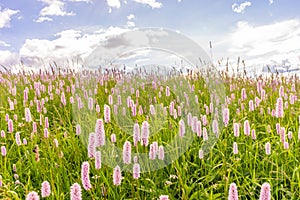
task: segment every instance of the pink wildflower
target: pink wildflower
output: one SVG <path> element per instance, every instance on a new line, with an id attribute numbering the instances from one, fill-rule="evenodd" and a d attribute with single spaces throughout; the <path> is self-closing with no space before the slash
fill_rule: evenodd
<path id="1" fill-rule="evenodd" d="M 26 196 L 26 200 L 39 200 L 40 199 L 38 193 L 37 193 L 34 191 L 31 192 L 27 194 L 29 195 Z"/>
<path id="2" fill-rule="evenodd" d="M 90 183 L 89 172 L 89 168 L 90 166 L 88 162 L 83 162 L 81 172 L 81 178 L 83 186 L 85 190 L 90 190 L 92 187 Z"/>
<path id="3" fill-rule="evenodd" d="M 131 143 L 128 141 L 126 141 L 123 146 L 123 160 L 124 164 L 128 164 L 131 163 Z"/>
<path id="4" fill-rule="evenodd" d="M 41 192 L 41 196 L 43 197 L 47 197 L 50 196 L 51 192 L 51 190 L 50 183 L 48 181 L 44 181 L 42 184 Z"/>
<path id="5" fill-rule="evenodd" d="M 233 145 L 233 152 L 234 154 L 238 154 L 238 146 L 236 142 L 234 142 Z"/>
<path id="6" fill-rule="evenodd" d="M 121 170 L 119 166 L 117 166 L 114 168 L 113 177 L 113 184 L 118 186 L 119 184 L 120 186 L 122 178 L 121 171 Z"/>
<path id="7" fill-rule="evenodd" d="M 82 200 L 81 187 L 78 183 L 74 183 L 70 188 L 70 199 L 73 200 Z"/>
<path id="8" fill-rule="evenodd" d="M 270 142 L 267 142 L 265 145 L 265 151 L 267 155 L 270 155 L 271 153 L 271 146 Z"/>
<path id="9" fill-rule="evenodd" d="M 140 176 L 140 165 L 138 163 L 134 163 L 133 168 L 133 177 L 134 179 L 138 179 Z"/>
<path id="10" fill-rule="evenodd" d="M 235 183 L 231 183 L 229 189 L 229 191 L 228 200 L 238 200 L 238 192 L 237 187 Z"/>
<path id="11" fill-rule="evenodd" d="M 95 167 L 96 169 L 100 169 L 101 167 L 101 152 L 99 151 L 98 150 L 95 154 Z"/>
<path id="12" fill-rule="evenodd" d="M 260 196 L 259 200 L 271 200 L 270 184 L 268 183 L 264 183 L 261 188 L 260 195 Z"/>

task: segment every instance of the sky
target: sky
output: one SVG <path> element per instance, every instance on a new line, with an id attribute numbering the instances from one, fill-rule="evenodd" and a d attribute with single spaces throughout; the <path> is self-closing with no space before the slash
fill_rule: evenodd
<path id="1" fill-rule="evenodd" d="M 294 0 L 163 0 L 24 0 L 0 0 L 0 64 L 7 67 L 20 66 L 20 62 L 29 67 L 39 67 L 55 61 L 65 63 L 82 61 L 95 50 L 99 44 L 110 36 L 141 28 L 152 27 L 164 28 L 175 31 L 193 40 L 207 52 L 212 58 L 213 62 L 229 60 L 230 64 L 235 65 L 239 56 L 243 60 L 245 60 L 246 66 L 285 65 L 300 66 L 300 0 Z M 210 40 L 212 45 L 210 50 Z"/>

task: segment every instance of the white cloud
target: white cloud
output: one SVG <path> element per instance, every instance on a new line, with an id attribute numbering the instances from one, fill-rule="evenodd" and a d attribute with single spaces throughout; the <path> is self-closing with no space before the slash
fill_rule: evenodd
<path id="1" fill-rule="evenodd" d="M 91 3 L 93 1 L 91 0 L 69 0 L 69 2 L 80 2 Z"/>
<path id="2" fill-rule="evenodd" d="M 232 6 L 232 11 L 238 13 L 243 13 L 245 11 L 246 7 L 251 6 L 252 4 L 251 2 L 247 1 L 245 2 L 240 4 L 234 3 Z"/>
<path id="3" fill-rule="evenodd" d="M 0 39 L 0 48 L 1 46 L 4 47 L 9 47 L 12 46 L 4 41 L 1 41 Z"/>
<path id="4" fill-rule="evenodd" d="M 34 21 L 41 23 L 39 22 L 48 21 L 52 21 L 52 19 L 48 16 L 71 16 L 76 15 L 72 12 L 67 12 L 65 8 L 65 3 L 60 0 L 38 0 L 46 4 L 48 6 L 43 7 L 39 14 L 40 15 L 38 19 Z"/>
<path id="5" fill-rule="evenodd" d="M 12 66 L 13 65 L 17 65 L 15 64 L 19 63 L 19 59 L 17 54 L 9 51 L 7 50 L 3 50 L 5 51 L 0 50 L 0 55 L 1 53 L 0 60 L 0 64 L 6 67 Z"/>
<path id="6" fill-rule="evenodd" d="M 19 10 L 15 10 L 7 9 L 7 8 L 3 10 L 2 10 L 0 6 L 0 28 L 9 27 L 10 27 L 10 23 L 12 16 L 20 12 Z"/>
<path id="7" fill-rule="evenodd" d="M 230 58 L 236 58 L 239 56 L 246 60 L 249 65 L 277 64 L 281 64 L 283 60 L 287 59 L 294 65 L 299 64 L 300 48 L 300 19 L 294 19 L 292 20 L 288 20 L 266 25 L 258 26 L 251 25 L 247 22 L 243 21 L 238 22 L 235 30 L 225 37 L 222 41 L 215 45 L 217 51 L 221 52 Z"/>
<path id="8" fill-rule="evenodd" d="M 33 39 L 27 39 L 24 44 L 20 49 L 19 54 L 22 61 L 27 65 L 36 67 L 40 66 L 44 66 L 51 62 L 55 61 L 59 63 L 65 63 L 69 59 L 76 59 L 82 60 L 89 55 L 100 42 L 106 40 L 108 36 L 119 34 L 127 30 L 122 28 L 114 27 L 110 27 L 107 29 L 103 29 L 87 34 L 77 30 L 65 30 L 54 35 L 58 38 L 53 40 Z"/>
<path id="9" fill-rule="evenodd" d="M 127 24 L 126 24 L 128 28 L 130 28 L 135 27 L 135 23 L 131 21 L 127 21 Z"/>
<path id="10" fill-rule="evenodd" d="M 36 20 L 34 20 L 35 22 L 40 23 L 46 21 L 53 21 L 53 19 L 49 17 L 44 17 L 42 16 L 40 17 Z"/>
<path id="11" fill-rule="evenodd" d="M 273 4 L 275 2 L 273 0 L 269 0 L 269 4 Z"/>
<path id="12" fill-rule="evenodd" d="M 262 53 L 264 54 L 276 51 L 283 53 L 283 52 L 295 50 L 300 48 L 298 44 L 300 44 L 300 20 L 288 20 L 268 25 L 260 26 L 253 26 L 246 22 L 238 22 L 236 31 L 232 35 L 233 42 L 233 46 L 236 47 L 231 49 L 234 51 L 239 48 L 250 48 L 251 50 L 247 52 L 247 55 L 252 56 L 257 56 Z"/>
<path id="13" fill-rule="evenodd" d="M 155 1 L 157 0 L 132 0 L 138 3 L 144 4 L 149 6 L 153 9 L 156 8 L 160 8 L 162 7 L 162 3 L 160 2 Z"/>
<path id="14" fill-rule="evenodd" d="M 126 17 L 128 18 L 126 19 L 131 20 L 135 18 L 135 15 L 133 14 L 131 14 Z"/>
<path id="15" fill-rule="evenodd" d="M 112 11 L 112 8 L 117 8 L 117 9 L 121 7 L 120 1 L 118 0 L 106 0 L 109 7 L 109 13 L 113 12 Z"/>
<path id="16" fill-rule="evenodd" d="M 135 27 L 135 22 L 131 21 L 135 19 L 135 15 L 133 14 L 131 14 L 127 16 L 128 22 L 127 20 L 126 27 L 130 28 Z"/>

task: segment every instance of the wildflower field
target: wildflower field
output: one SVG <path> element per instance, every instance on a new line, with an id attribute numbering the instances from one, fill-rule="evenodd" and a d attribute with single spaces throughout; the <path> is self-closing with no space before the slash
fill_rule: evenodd
<path id="1" fill-rule="evenodd" d="M 205 73 L 176 74 L 169 77 L 170 81 L 165 82 L 155 77 L 145 79 L 141 78 L 137 84 L 137 77 L 120 70 L 102 70 L 78 72 L 53 68 L 47 71 L 11 73 L 7 71 L 0 73 L 0 144 L 1 148 L 0 163 L 0 199 L 50 199 L 57 200 L 70 199 L 74 200 L 87 199 L 224 199 L 234 200 L 239 199 L 300 199 L 300 100 L 300 78 L 295 75 L 283 76 L 276 74 L 251 78 L 246 75 L 230 75 L 226 72 L 220 72 L 220 81 L 211 85 L 207 81 Z"/>

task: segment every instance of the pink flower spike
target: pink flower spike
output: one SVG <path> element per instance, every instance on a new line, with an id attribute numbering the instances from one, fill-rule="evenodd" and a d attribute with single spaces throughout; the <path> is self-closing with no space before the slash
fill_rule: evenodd
<path id="1" fill-rule="evenodd" d="M 70 200 L 82 200 L 81 187 L 78 183 L 74 183 L 70 188 Z"/>
<path id="2" fill-rule="evenodd" d="M 276 117 L 279 118 L 283 118 L 284 116 L 283 100 L 281 97 L 280 97 L 277 99 L 276 108 Z"/>
<path id="3" fill-rule="evenodd" d="M 204 115 L 202 117 L 202 123 L 205 127 L 207 125 L 208 121 L 207 122 L 207 117 L 208 116 Z"/>
<path id="4" fill-rule="evenodd" d="M 83 186 L 85 190 L 90 190 L 92 187 L 90 183 L 89 172 L 89 167 L 90 167 L 89 163 L 85 161 L 84 163 L 83 161 L 81 172 L 81 178 Z"/>
<path id="5" fill-rule="evenodd" d="M 203 134 L 203 140 L 206 141 L 208 140 L 208 135 L 206 127 L 203 127 L 203 132 L 202 130 Z"/>
<path id="6" fill-rule="evenodd" d="M 41 192 L 41 196 L 44 197 L 42 198 L 50 196 L 51 192 L 51 190 L 50 183 L 48 181 L 44 181 L 42 184 Z"/>
<path id="7" fill-rule="evenodd" d="M 291 141 L 292 137 L 292 132 L 290 130 L 288 133 L 288 137 Z"/>
<path id="8" fill-rule="evenodd" d="M 133 166 L 133 177 L 134 179 L 138 179 L 140 176 L 140 165 L 137 163 L 136 162 Z"/>
<path id="9" fill-rule="evenodd" d="M 267 142 L 265 145 L 265 150 L 267 155 L 270 155 L 271 153 L 271 146 L 270 142 Z"/>
<path id="10" fill-rule="evenodd" d="M 25 89 L 23 93 L 24 101 L 25 103 L 28 99 L 28 90 Z"/>
<path id="11" fill-rule="evenodd" d="M 141 140 L 142 146 L 148 146 L 149 140 L 148 142 L 149 134 L 149 125 L 147 121 L 145 121 L 142 123 L 141 134 Z"/>
<path id="12" fill-rule="evenodd" d="M 250 135 L 250 124 L 248 120 L 245 120 L 244 123 L 244 134 L 248 136 Z"/>
<path id="13" fill-rule="evenodd" d="M 179 122 L 179 135 L 180 137 L 184 137 L 185 133 L 185 125 L 184 120 L 181 119 Z"/>
<path id="14" fill-rule="evenodd" d="M 260 195 L 260 196 L 259 200 L 271 200 L 270 184 L 268 183 L 264 183 L 261 188 Z"/>
<path id="15" fill-rule="evenodd" d="M 239 124 L 238 123 L 234 123 L 233 125 L 233 129 L 234 135 L 235 137 L 239 137 Z"/>
<path id="16" fill-rule="evenodd" d="M 44 138 L 48 139 L 49 137 L 49 132 L 47 128 L 45 128 L 44 131 Z"/>
<path id="17" fill-rule="evenodd" d="M 234 142 L 233 145 L 233 152 L 234 154 L 238 154 L 238 146 L 236 142 Z"/>
<path id="18" fill-rule="evenodd" d="M 32 121 L 30 109 L 29 108 L 25 108 L 25 121 L 27 122 L 31 122 Z"/>
<path id="19" fill-rule="evenodd" d="M 164 160 L 164 147 L 161 145 L 160 144 L 158 151 L 158 159 L 163 160 Z"/>
<path id="20" fill-rule="evenodd" d="M 244 87 L 241 91 L 241 99 L 244 100 L 248 97 L 247 96 L 245 88 Z"/>
<path id="21" fill-rule="evenodd" d="M 77 124 L 76 127 L 76 134 L 79 135 L 81 134 L 81 128 L 80 124 Z"/>
<path id="22" fill-rule="evenodd" d="M 229 191 L 228 200 L 238 200 L 238 191 L 237 187 L 235 183 L 231 183 L 229 189 Z"/>
<path id="23" fill-rule="evenodd" d="M 187 116 L 187 125 L 190 126 L 192 125 L 192 114 L 189 112 Z"/>
<path id="24" fill-rule="evenodd" d="M 101 167 L 101 152 L 99 151 L 98 150 L 95 154 L 95 167 L 96 169 L 100 169 Z"/>
<path id="25" fill-rule="evenodd" d="M 169 97 L 170 95 L 170 90 L 168 86 L 166 86 L 166 96 Z"/>
<path id="26" fill-rule="evenodd" d="M 117 166 L 114 168 L 113 177 L 113 184 L 117 186 L 121 184 L 122 177 L 121 172 L 121 170 L 119 166 Z"/>
<path id="27" fill-rule="evenodd" d="M 14 131 L 13 124 L 13 123 L 12 119 L 8 119 L 8 132 L 11 133 Z"/>
<path id="28" fill-rule="evenodd" d="M 218 122 L 215 118 L 213 121 L 212 132 L 216 135 L 220 134 L 219 133 L 218 127 L 219 129 L 218 124 Z"/>
<path id="29" fill-rule="evenodd" d="M 90 158 L 94 158 L 96 149 L 95 142 L 95 133 L 90 133 L 89 136 L 88 151 L 88 157 Z"/>
<path id="30" fill-rule="evenodd" d="M 201 121 L 197 121 L 197 136 L 200 137 L 202 136 L 202 125 Z"/>
<path id="31" fill-rule="evenodd" d="M 27 139 L 25 138 L 23 138 L 23 144 L 26 145 L 27 145 Z"/>
<path id="32" fill-rule="evenodd" d="M 58 148 L 58 144 L 59 146 L 58 141 L 56 138 L 53 140 L 53 142 L 56 148 Z"/>
<path id="33" fill-rule="evenodd" d="M 280 132 L 280 139 L 283 144 L 286 140 L 285 135 L 285 133 L 286 131 L 284 127 L 281 127 Z"/>
<path id="34" fill-rule="evenodd" d="M 88 105 L 89 110 L 93 110 L 94 108 L 94 101 L 92 97 L 89 97 L 88 102 L 89 102 Z"/>
<path id="35" fill-rule="evenodd" d="M 6 156 L 7 153 L 6 148 L 5 146 L 1 146 L 1 153 L 3 157 Z"/>
<path id="36" fill-rule="evenodd" d="M 252 129 L 251 133 L 252 135 L 252 139 L 255 140 L 256 140 L 256 133 L 255 129 Z"/>
<path id="37" fill-rule="evenodd" d="M 112 143 L 116 143 L 116 134 L 111 134 L 111 141 Z"/>
<path id="38" fill-rule="evenodd" d="M 13 164 L 13 172 L 17 172 L 17 169 L 16 164 Z M 18 179 L 17 177 L 16 179 Z"/>
<path id="39" fill-rule="evenodd" d="M 204 158 L 204 153 L 202 149 L 200 149 L 199 152 L 199 158 L 202 159 Z"/>
<path id="40" fill-rule="evenodd" d="M 99 113 L 100 113 L 100 107 L 97 103 L 96 108 L 96 112 Z"/>
<path id="41" fill-rule="evenodd" d="M 134 156 L 133 160 L 135 164 L 136 163 L 138 162 L 138 156 Z"/>
<path id="42" fill-rule="evenodd" d="M 38 123 L 34 122 L 32 124 L 32 131 L 33 133 L 37 133 L 37 124 Z"/>
<path id="43" fill-rule="evenodd" d="M 26 200 L 39 200 L 40 199 L 38 193 L 37 193 L 34 191 L 31 192 L 27 194 L 29 195 L 26 196 Z"/>
<path id="44" fill-rule="evenodd" d="M 111 121 L 111 114 L 110 107 L 109 106 L 105 104 L 104 107 L 104 120 L 107 124 L 108 123 Z"/>
<path id="45" fill-rule="evenodd" d="M 228 108 L 224 108 L 223 111 L 223 122 L 225 126 L 226 128 L 229 122 L 229 109 Z"/>
<path id="46" fill-rule="evenodd" d="M 280 134 L 281 127 L 279 123 L 276 123 L 276 130 L 277 134 Z"/>
<path id="47" fill-rule="evenodd" d="M 9 102 L 10 108 L 11 111 L 14 110 L 14 102 L 11 101 Z"/>
<path id="48" fill-rule="evenodd" d="M 123 160 L 124 164 L 128 164 L 131 163 L 131 143 L 128 141 L 126 141 L 123 146 Z"/>
<path id="49" fill-rule="evenodd" d="M 279 89 L 279 96 L 282 97 L 284 96 L 284 87 L 281 85 Z"/>
<path id="50" fill-rule="evenodd" d="M 137 123 L 135 123 L 133 129 L 133 136 L 134 146 L 138 146 L 137 145 L 140 140 L 140 131 L 139 124 Z"/>
<path id="51" fill-rule="evenodd" d="M 157 154 L 154 144 L 150 144 L 149 157 L 150 160 L 155 160 Z"/>
<path id="52" fill-rule="evenodd" d="M 254 105 L 253 100 L 250 100 L 249 103 L 249 110 L 250 112 L 254 111 Z"/>
<path id="53" fill-rule="evenodd" d="M 45 128 L 49 128 L 49 122 L 48 117 L 45 117 Z"/>
<path id="54" fill-rule="evenodd" d="M 102 119 L 97 119 L 95 127 L 95 145 L 96 147 L 100 146 L 104 146 L 105 144 L 105 135 L 104 124 Z"/>
<path id="55" fill-rule="evenodd" d="M 5 134 L 4 130 L 1 130 L 1 137 L 4 138 L 5 138 Z"/>
<path id="56" fill-rule="evenodd" d="M 285 150 L 289 149 L 289 144 L 286 140 L 284 143 L 284 149 L 287 149 Z"/>
<path id="57" fill-rule="evenodd" d="M 161 195 L 159 198 L 159 200 L 169 200 L 169 196 L 167 195 Z"/>
<path id="58" fill-rule="evenodd" d="M 19 147 L 22 143 L 20 137 L 20 133 L 18 132 L 16 132 L 15 137 L 16 143 Z"/>

